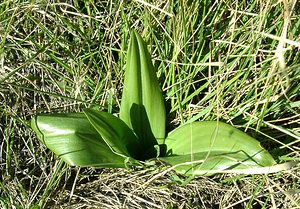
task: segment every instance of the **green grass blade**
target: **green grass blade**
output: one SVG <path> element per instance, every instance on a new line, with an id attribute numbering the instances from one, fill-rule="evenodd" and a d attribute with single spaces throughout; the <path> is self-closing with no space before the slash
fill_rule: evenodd
<path id="1" fill-rule="evenodd" d="M 132 131 L 123 121 L 109 113 L 97 111 L 92 109 L 85 109 L 84 112 L 86 116 L 90 122 L 93 126 L 103 138 L 108 145 L 115 151 L 120 154 L 128 157 L 132 157 L 136 159 L 140 159 L 143 152 L 144 151 L 140 143 L 140 142 Z"/>
<path id="2" fill-rule="evenodd" d="M 31 125 L 41 142 L 47 146 L 52 151 L 64 161 L 70 165 L 75 166 L 82 166 L 86 167 L 90 166 L 99 167 L 125 167 L 125 158 L 115 154 L 111 150 L 92 126 L 83 113 L 70 113 L 68 114 L 49 114 L 39 115 L 32 119 Z"/>
<path id="3" fill-rule="evenodd" d="M 165 138 L 165 132 L 166 114 L 163 97 L 157 79 L 155 70 L 151 61 L 150 55 L 145 44 L 140 35 L 136 32 L 132 30 L 130 44 L 127 54 L 127 59 L 125 77 L 120 113 L 120 118 L 131 128 L 132 128 L 144 145 L 149 148 L 154 146 L 158 142 L 154 139 L 161 139 Z"/>
<path id="4" fill-rule="evenodd" d="M 208 171 L 213 170 L 240 169 L 253 169 L 266 166 L 271 166 L 275 164 L 273 157 L 263 148 L 261 146 L 258 141 L 239 130 L 225 123 L 212 121 L 207 121 L 203 122 L 196 122 L 185 125 L 176 129 L 169 134 L 165 142 L 168 148 L 168 157 L 161 159 L 173 165 L 183 164 L 175 168 L 179 172 L 197 175 L 198 174 L 203 174 Z"/>

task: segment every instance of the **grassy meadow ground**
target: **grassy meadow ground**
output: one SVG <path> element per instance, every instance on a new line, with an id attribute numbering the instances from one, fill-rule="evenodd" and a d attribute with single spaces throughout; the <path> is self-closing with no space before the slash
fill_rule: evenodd
<path id="1" fill-rule="evenodd" d="M 79 168 L 69 167 L 39 142 L 29 125 L 30 119 L 37 113 L 66 112 L 77 112 L 89 106 L 116 113 L 119 109 L 130 28 L 134 28 L 141 34 L 148 44 L 162 89 L 168 112 L 169 130 L 190 121 L 222 120 L 246 132 L 257 139 L 274 157 L 278 163 L 300 161 L 300 3 L 295 0 L 283 0 L 249 1 L 243 0 L 199 1 L 179 0 L 157 1 L 130 0 L 112 1 L 77 0 L 71 1 L 37 0 L 23 1 L 1 0 L 0 6 L 0 208 L 171 208 L 300 208 L 300 166 L 274 174 L 250 175 L 219 174 L 214 176 L 189 179 L 174 172 L 162 173 L 165 168 L 160 166 L 137 170 Z"/>

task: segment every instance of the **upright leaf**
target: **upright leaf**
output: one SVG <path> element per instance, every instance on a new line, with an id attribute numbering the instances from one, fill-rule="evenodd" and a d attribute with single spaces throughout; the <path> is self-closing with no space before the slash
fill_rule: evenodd
<path id="1" fill-rule="evenodd" d="M 190 174 L 204 174 L 211 171 L 220 171 L 228 169 L 254 169 L 260 167 L 275 165 L 275 162 L 271 155 L 263 148 L 260 145 L 258 141 L 239 130 L 225 123 L 213 121 L 207 121 L 203 122 L 196 122 L 179 127 L 169 134 L 165 142 L 168 148 L 169 156 L 161 159 L 173 165 L 179 165 L 176 169 L 178 172 Z"/>
<path id="2" fill-rule="evenodd" d="M 75 166 L 82 166 L 86 167 L 90 166 L 99 167 L 125 167 L 125 158 L 113 153 L 95 129 L 90 124 L 84 114 L 80 113 L 72 113 L 68 114 L 45 114 L 39 115 L 32 119 L 31 125 L 41 142 L 64 161 L 69 164 Z"/>
<path id="3" fill-rule="evenodd" d="M 116 152 L 120 154 L 128 157 L 132 157 L 136 159 L 141 159 L 141 155 L 142 155 L 144 151 L 142 146 L 140 142 L 132 131 L 123 121 L 116 117 L 111 114 L 105 112 L 101 112 L 91 109 L 85 109 L 84 112 L 86 116 L 90 122 L 93 126 L 103 138 L 108 145 Z"/>
<path id="4" fill-rule="evenodd" d="M 120 112 L 120 118 L 131 128 L 132 128 L 142 142 L 144 146 L 150 148 L 157 144 L 156 139 L 165 139 L 165 131 L 166 115 L 163 97 L 157 79 L 155 70 L 151 61 L 150 55 L 145 44 L 140 35 L 136 31 L 131 31 L 131 38 L 129 48 L 127 54 L 127 59 L 125 77 Z"/>

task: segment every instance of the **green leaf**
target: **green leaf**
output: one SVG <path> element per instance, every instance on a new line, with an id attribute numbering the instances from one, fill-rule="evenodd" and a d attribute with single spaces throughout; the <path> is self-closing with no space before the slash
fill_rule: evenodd
<path id="1" fill-rule="evenodd" d="M 123 121 L 109 113 L 99 111 L 91 109 L 85 109 L 84 112 L 86 116 L 92 125 L 98 132 L 102 136 L 105 141 L 113 150 L 119 154 L 136 159 L 141 159 L 141 156 L 145 150 L 143 148 L 140 142 L 132 131 Z"/>
<path id="2" fill-rule="evenodd" d="M 207 121 L 203 122 L 196 122 L 185 125 L 176 129 L 169 134 L 165 141 L 165 143 L 168 149 L 168 156 L 160 159 L 174 165 L 179 165 L 174 168 L 181 173 L 197 175 L 208 173 L 221 171 L 229 169 L 253 169 L 266 166 L 271 166 L 275 164 L 275 162 L 271 155 L 263 148 L 261 146 L 258 141 L 239 130 L 225 123 L 213 121 Z"/>
<path id="3" fill-rule="evenodd" d="M 70 165 L 75 166 L 82 166 L 86 167 L 90 166 L 99 167 L 125 167 L 124 161 L 127 159 L 113 153 L 95 129 L 91 125 L 83 113 L 70 113 L 68 114 L 45 114 L 39 115 L 32 119 L 31 124 L 32 128 L 35 132 L 42 143 L 64 161 Z"/>
<path id="4" fill-rule="evenodd" d="M 154 147 L 157 143 L 157 139 L 165 139 L 165 132 L 166 114 L 163 97 L 159 86 L 155 70 L 151 61 L 150 55 L 145 44 L 140 35 L 136 31 L 131 31 L 131 38 L 129 48 L 127 54 L 127 59 L 125 77 L 122 97 L 120 111 L 120 117 L 136 134 L 146 148 Z"/>

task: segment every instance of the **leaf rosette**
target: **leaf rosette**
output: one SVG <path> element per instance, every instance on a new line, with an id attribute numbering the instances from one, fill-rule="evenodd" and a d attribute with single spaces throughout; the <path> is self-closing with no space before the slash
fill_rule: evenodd
<path id="1" fill-rule="evenodd" d="M 157 78 L 155 69 L 151 61 L 151 57 L 143 40 L 137 32 L 131 31 L 131 38 L 127 54 L 127 60 L 123 91 L 120 110 L 120 118 L 108 113 L 86 108 L 83 113 L 55 114 L 41 114 L 33 118 L 31 124 L 39 139 L 44 144 L 65 162 L 73 166 L 114 167 L 122 168 L 150 159 L 157 158 L 171 165 L 177 172 L 190 175 L 198 175 L 218 173 L 230 170 L 240 173 L 252 173 L 256 169 L 276 165 L 274 159 L 260 144 L 257 140 L 230 125 L 217 121 L 192 122 L 179 127 L 171 132 L 166 137 L 166 110 L 161 90 Z"/>

